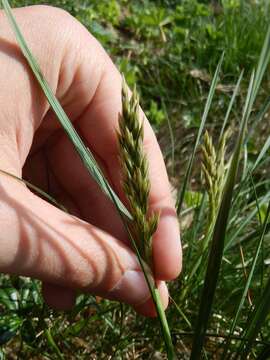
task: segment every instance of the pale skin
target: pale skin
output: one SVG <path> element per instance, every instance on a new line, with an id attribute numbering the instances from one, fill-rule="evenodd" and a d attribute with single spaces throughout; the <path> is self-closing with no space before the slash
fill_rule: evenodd
<path id="1" fill-rule="evenodd" d="M 0 168 L 19 177 L 23 177 L 48 192 L 69 209 L 69 215 L 34 194 L 21 183 L 0 173 L 0 272 L 28 276 L 42 280 L 44 300 L 51 306 L 60 310 L 70 309 L 74 303 L 77 290 L 124 302 L 133 306 L 137 312 L 146 316 L 155 316 L 155 310 L 141 270 L 118 215 L 114 208 L 85 170 L 78 156 L 57 121 L 20 51 L 4 13 L 0 10 L 0 146 Z M 45 76 L 64 109 L 87 145 L 94 153 L 115 190 L 124 201 L 121 185 L 121 172 L 119 164 L 116 132 L 118 115 L 121 110 L 121 76 L 102 47 L 84 27 L 63 10 L 45 6 L 33 6 L 14 10 L 15 16 L 30 48 L 37 59 Z M 153 240 L 153 255 L 154 271 L 164 307 L 168 306 L 168 292 L 165 282 L 177 278 L 181 269 L 181 249 L 178 224 L 165 167 L 159 146 L 149 123 L 141 112 L 145 129 L 145 149 L 149 161 L 151 185 L 150 200 L 151 211 L 159 211 L 161 215 L 159 225 Z"/>

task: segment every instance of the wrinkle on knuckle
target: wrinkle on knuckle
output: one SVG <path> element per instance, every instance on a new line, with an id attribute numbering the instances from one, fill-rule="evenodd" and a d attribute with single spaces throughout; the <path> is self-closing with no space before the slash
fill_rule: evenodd
<path id="1" fill-rule="evenodd" d="M 90 266 L 88 267 L 82 266 L 82 264 L 80 264 L 80 266 L 76 268 L 74 268 L 69 271 L 68 278 L 68 282 L 71 287 L 78 288 L 83 290 L 84 289 L 91 288 L 93 285 L 95 281 L 93 271 Z"/>

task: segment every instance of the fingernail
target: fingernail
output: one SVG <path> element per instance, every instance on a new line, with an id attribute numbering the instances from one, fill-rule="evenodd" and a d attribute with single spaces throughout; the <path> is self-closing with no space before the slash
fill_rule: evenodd
<path id="1" fill-rule="evenodd" d="M 127 270 L 124 274 L 119 281 L 109 293 L 108 297 L 114 300 L 122 301 L 131 305 L 138 305 L 144 302 L 151 296 L 145 279 L 143 274 L 141 271 L 131 270 Z"/>

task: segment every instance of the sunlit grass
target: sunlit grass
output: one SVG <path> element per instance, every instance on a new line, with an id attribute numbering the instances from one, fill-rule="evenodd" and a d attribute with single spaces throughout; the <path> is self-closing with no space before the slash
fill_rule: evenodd
<path id="1" fill-rule="evenodd" d="M 269 162 L 269 85 L 263 79 L 269 58 L 269 32 L 256 72 L 250 73 L 265 36 L 267 13 L 264 1 L 257 8 L 247 1 L 241 21 L 238 16 L 240 9 L 236 6 L 212 17 L 212 8 L 194 1 L 194 6 L 183 5 L 183 20 L 176 20 L 180 10 L 175 11 L 173 1 L 166 1 L 171 5 L 145 3 L 145 12 L 138 12 L 142 3 L 127 5 L 127 9 L 138 7 L 132 14 L 128 9 L 122 19 L 113 4 L 105 11 L 96 1 L 85 2 L 85 8 L 78 1 L 77 8 L 69 1 L 64 5 L 91 28 L 113 55 L 131 86 L 137 81 L 143 103 L 147 106 L 152 99 L 156 105 L 152 107 L 152 122 L 163 143 L 163 148 L 174 184 L 178 184 L 178 208 L 181 218 L 184 264 L 182 276 L 170 285 L 171 303 L 166 313 L 178 358 L 212 358 L 216 356 L 223 359 L 266 359 L 269 354 L 269 272 L 270 256 L 269 237 L 270 227 L 269 216 L 270 182 L 268 174 Z M 43 304 L 38 283 L 27 279 L 2 276 L 0 296 L 0 343 L 4 344 L 1 353 L 15 353 L 24 358 L 39 356 L 56 359 L 65 358 L 84 359 L 95 358 L 148 358 L 159 355 L 165 348 L 157 333 L 159 322 L 136 316 L 129 307 L 81 294 L 71 314 L 58 313 L 50 310 Z M 209 204 L 205 186 L 201 180 L 201 146 L 204 130 L 208 131 L 216 148 L 228 126 L 232 129 L 225 157 L 230 166 L 220 207 L 216 215 L 215 226 L 208 229 Z M 110 32 L 105 31 L 114 15 L 113 26 L 120 42 L 116 45 Z M 222 64 L 214 71 L 224 48 L 215 46 L 217 42 L 226 45 Z M 100 28 L 93 26 L 104 11 L 104 20 Z M 195 67 L 201 78 L 193 78 L 189 73 Z M 230 91 L 222 87 L 229 78 Z M 202 79 L 203 69 L 210 79 Z M 227 34 L 224 30 L 237 21 Z M 241 41 L 240 34 L 251 34 Z M 156 48 L 164 49 L 164 53 L 155 53 Z M 184 35 L 191 25 L 189 32 L 192 36 Z M 201 36 L 193 38 L 201 30 Z M 150 15 L 153 7 L 155 16 Z M 162 24 L 156 30 L 155 24 Z M 252 45 L 256 39 L 256 48 Z M 57 1 L 62 6 L 65 2 Z"/>

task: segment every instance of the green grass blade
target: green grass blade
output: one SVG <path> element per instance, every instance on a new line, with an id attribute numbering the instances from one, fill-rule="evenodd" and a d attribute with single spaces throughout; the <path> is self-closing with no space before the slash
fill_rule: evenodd
<path id="1" fill-rule="evenodd" d="M 254 164 L 251 169 L 251 172 L 253 172 L 258 166 L 263 158 L 266 154 L 270 147 L 270 135 L 266 140 L 256 160 Z"/>
<path id="2" fill-rule="evenodd" d="M 51 333 L 50 329 L 46 329 L 44 332 L 47 339 L 48 344 L 49 346 L 54 352 L 58 359 L 63 360 L 64 360 L 64 357 L 59 348 L 54 340 L 54 339 Z"/>
<path id="3" fill-rule="evenodd" d="M 181 318 L 183 318 L 183 319 L 189 328 L 192 329 L 192 326 L 190 322 L 185 314 L 178 305 L 176 301 L 170 296 L 170 300 L 173 304 L 175 307 Z"/>
<path id="4" fill-rule="evenodd" d="M 167 108 L 163 98 L 161 100 L 162 109 L 163 111 L 164 112 L 168 127 L 170 137 L 171 147 L 171 154 L 172 168 L 174 172 L 175 162 L 175 139 L 173 130 L 171 121 L 167 111 Z"/>
<path id="5" fill-rule="evenodd" d="M 246 217 L 244 221 L 241 222 L 241 223 L 228 242 L 226 243 L 224 251 L 226 251 L 237 245 L 237 238 L 239 235 L 246 227 L 250 222 L 251 219 L 255 217 L 257 213 L 257 209 L 255 207 Z M 259 205 L 260 206 L 264 203 L 269 200 L 270 196 L 270 193 L 267 193 L 266 195 L 259 199 Z"/>
<path id="6" fill-rule="evenodd" d="M 123 214 L 130 219 L 132 218 L 129 212 L 112 189 L 107 181 L 89 148 L 87 148 L 83 142 L 55 96 L 52 91 L 43 75 L 39 66 L 36 60 L 29 49 L 12 13 L 8 0 L 2 0 L 2 2 L 6 15 L 15 34 L 16 38 L 25 57 L 42 89 L 64 130 L 72 142 L 84 165 L 93 178 L 98 184 L 105 194 L 112 200 L 112 195 L 118 207 Z"/>
<path id="7" fill-rule="evenodd" d="M 260 236 L 262 228 L 260 228 L 253 231 L 243 238 L 240 241 L 241 245 L 243 243 L 247 243 L 253 240 L 254 240 Z M 266 229 L 266 235 L 270 230 L 270 222 L 268 222 Z M 235 243 L 228 249 L 231 249 L 236 246 L 240 244 L 239 243 Z"/>
<path id="8" fill-rule="evenodd" d="M 251 349 L 253 344 L 257 337 L 259 333 L 261 328 L 270 312 L 270 276 L 266 285 L 263 293 L 259 300 L 256 304 L 249 323 L 248 327 L 246 331 L 245 337 L 242 341 L 239 348 L 239 352 L 241 353 L 241 359 L 243 360 L 247 359 L 247 356 Z"/>
<path id="9" fill-rule="evenodd" d="M 183 185 L 180 192 L 179 193 L 177 201 L 177 212 L 179 216 L 182 207 L 185 194 L 187 186 L 190 176 L 195 156 L 197 148 L 199 144 L 200 140 L 205 124 L 208 115 L 212 102 L 215 90 L 218 80 L 219 75 L 223 61 L 224 57 L 224 53 L 223 53 L 216 69 L 211 85 L 209 92 L 209 93 L 205 106 L 203 114 L 202 119 L 197 136 L 193 149 L 192 153 L 189 159 L 187 170 L 184 178 Z"/>
<path id="10" fill-rule="evenodd" d="M 268 112 L 270 108 L 270 97 L 269 95 L 259 111 L 254 118 L 254 120 L 252 120 L 252 124 L 250 126 L 250 130 L 246 140 L 247 142 L 252 135 L 253 135 L 257 128 L 258 123 L 263 120 L 265 116 Z"/>
<path id="11" fill-rule="evenodd" d="M 252 103 L 254 102 L 259 90 L 263 76 L 269 63 L 270 57 L 270 27 L 268 27 L 268 31 L 267 32 L 262 50 L 260 56 L 255 76 L 255 84 L 254 91 L 252 95 Z"/>
<path id="12" fill-rule="evenodd" d="M 253 259 L 251 268 L 246 282 L 245 287 L 240 300 L 236 313 L 231 326 L 230 329 L 229 337 L 227 338 L 227 342 L 222 359 L 225 359 L 225 355 L 227 354 L 229 347 L 230 341 L 235 329 L 239 316 L 244 304 L 251 282 L 255 269 L 257 262 L 264 238 L 266 231 L 269 217 L 270 213 L 270 201 L 269 201 L 267 210 L 262 230 Z"/>
<path id="13" fill-rule="evenodd" d="M 231 113 L 232 108 L 234 104 L 236 97 L 238 94 L 241 82 L 243 78 L 244 70 L 243 70 L 240 75 L 238 79 L 237 83 L 234 89 L 234 91 L 229 104 L 225 117 L 220 134 L 219 139 L 220 142 L 222 138 L 228 121 L 229 117 Z"/>

